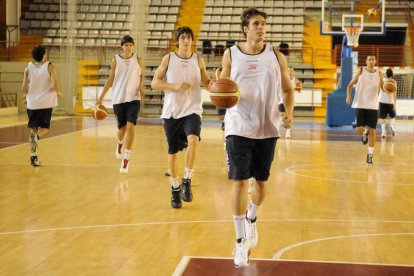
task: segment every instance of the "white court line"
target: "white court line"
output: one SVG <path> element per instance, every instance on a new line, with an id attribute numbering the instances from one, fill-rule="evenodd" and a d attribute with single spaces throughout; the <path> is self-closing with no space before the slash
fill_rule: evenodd
<path id="1" fill-rule="evenodd" d="M 178 276 L 182 275 L 185 269 L 189 262 L 192 257 L 188 256 L 183 256 L 180 261 L 172 275 L 173 276 Z"/>
<path id="2" fill-rule="evenodd" d="M 414 172 L 405 172 L 387 171 L 375 171 L 375 174 L 399 174 L 397 175 L 404 174 L 414 174 Z M 332 172 L 332 168 L 331 170 L 327 169 L 326 170 L 316 169 L 315 170 L 311 169 L 297 169 L 296 172 Z M 355 171 L 335 169 L 335 174 L 336 172 L 343 173 L 361 173 L 361 171 Z"/>
<path id="3" fill-rule="evenodd" d="M 367 237 L 376 236 L 414 236 L 414 232 L 410 232 L 406 233 L 383 233 L 365 234 L 347 235 L 331 237 L 316 239 L 300 242 L 293 244 L 282 249 L 277 252 L 273 255 L 272 259 L 276 260 L 280 260 L 285 253 L 292 249 L 297 247 L 301 247 L 305 245 L 327 241 L 340 239 L 351 238 Z"/>
<path id="4" fill-rule="evenodd" d="M 344 182 L 358 183 L 369 184 L 383 185 L 406 186 L 413 186 L 414 184 L 414 183 L 404 183 L 384 182 L 368 182 L 366 179 L 365 181 L 345 179 L 341 179 L 325 177 L 320 177 L 297 173 L 293 170 L 296 168 L 306 166 L 312 166 L 335 165 L 344 165 L 355 166 L 355 163 L 318 163 L 320 164 L 314 163 L 310 163 L 306 164 L 295 165 L 285 168 L 284 171 L 288 174 L 300 177 L 300 176 L 313 179 L 327 180 L 331 181 Z M 376 167 L 388 164 L 390 163 L 384 163 L 382 164 L 375 164 L 369 167 L 364 164 L 359 166 L 369 169 L 373 168 L 373 166 L 377 166 Z M 365 171 L 361 171 L 361 174 L 366 173 Z M 378 172 L 374 171 L 372 173 L 376 174 Z M 311 168 L 309 171 L 313 171 Z M 400 164 L 403 165 L 405 164 Z"/>
<path id="5" fill-rule="evenodd" d="M 130 223 L 126 224 L 113 224 L 91 225 L 79 226 L 65 227 L 49 228 L 39 229 L 25 230 L 4 232 L 0 232 L 0 236 L 20 234 L 26 234 L 48 232 L 56 231 L 77 230 L 89 229 L 106 228 L 131 227 L 152 226 L 164 225 L 187 224 L 206 224 L 227 223 L 231 223 L 234 221 L 232 220 L 215 220 L 183 221 L 177 221 L 155 222 Z M 407 220 L 408 221 L 396 220 L 344 220 L 322 219 L 264 219 L 259 222 L 298 222 L 296 223 L 312 222 L 313 223 L 318 222 L 345 223 L 343 222 L 356 223 L 371 223 L 377 224 L 381 223 L 386 224 L 414 224 L 414 219 L 413 221 Z"/>

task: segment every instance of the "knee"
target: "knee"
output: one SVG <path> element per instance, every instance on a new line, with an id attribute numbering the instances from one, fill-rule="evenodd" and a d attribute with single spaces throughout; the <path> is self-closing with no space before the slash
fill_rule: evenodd
<path id="1" fill-rule="evenodd" d="M 196 146 L 199 140 L 200 139 L 196 136 L 194 135 L 190 135 L 188 137 L 187 136 L 188 144 L 192 146 Z"/>

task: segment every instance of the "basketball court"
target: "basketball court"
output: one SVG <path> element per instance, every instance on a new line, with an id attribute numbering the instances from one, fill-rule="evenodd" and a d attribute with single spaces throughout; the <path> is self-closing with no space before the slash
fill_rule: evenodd
<path id="1" fill-rule="evenodd" d="M 204 115 L 192 182 L 194 200 L 190 203 L 184 202 L 181 209 L 171 209 L 171 181 L 165 174 L 167 167 L 167 144 L 161 119 L 157 116 L 140 117 L 137 123 L 128 174 L 119 174 L 120 160 L 115 158 L 117 121 L 111 113 L 103 120 L 95 120 L 85 112 L 95 104 L 97 91 L 104 85 L 84 86 L 83 103 L 79 103 L 70 89 L 75 90 L 82 78 L 76 79 L 76 54 L 87 55 L 91 48 L 80 54 L 73 43 L 69 46 L 62 44 L 51 52 L 57 60 L 58 74 L 63 75 L 61 85 L 68 90 L 52 118 L 50 132 L 40 140 L 37 151 L 42 167 L 30 166 L 29 132 L 26 113 L 0 117 L 0 275 L 269 275 L 414 275 L 414 173 L 413 169 L 414 141 L 413 101 L 407 97 L 409 88 L 400 93 L 406 101 L 397 104 L 396 134 L 381 138 L 378 124 L 373 165 L 366 165 L 367 150 L 352 125 L 355 118 L 353 111 L 345 102 L 345 90 L 358 63 L 357 48 L 363 39 L 386 36 L 386 0 L 350 1 L 325 0 L 307 2 L 320 5 L 320 34 L 343 39 L 339 66 L 332 64 L 341 75 L 334 92 L 327 94 L 326 116 L 296 116 L 290 139 L 286 141 L 284 128 L 277 144 L 270 177 L 266 185 L 266 198 L 259 210 L 257 223 L 259 243 L 251 252 L 249 266 L 235 269 L 233 257 L 235 234 L 231 208 L 231 182 L 227 178 L 227 163 L 223 144 L 225 138 L 219 120 L 211 114 Z M 145 22 L 145 5 L 143 1 L 116 0 L 117 5 L 109 5 L 110 0 L 94 5 L 94 1 L 86 1 L 78 8 L 76 0 L 68 0 L 67 22 L 78 23 L 77 17 L 98 18 L 88 10 L 125 13 L 122 20 L 114 13 L 112 18 L 129 25 L 141 27 L 130 32 L 139 44 L 144 43 L 146 23 L 155 27 L 160 23 Z M 165 36 L 164 30 L 176 26 L 170 21 L 160 27 L 159 34 L 151 33 L 147 54 L 141 46 L 137 51 L 147 62 L 146 74 L 153 74 L 159 63 L 153 61 L 155 48 L 164 45 L 155 38 Z M 215 1 L 203 1 L 207 15 L 218 29 L 214 16 L 223 19 L 234 18 L 217 12 L 229 9 L 224 0 L 218 10 Z M 406 88 L 414 72 L 404 68 L 394 68 L 401 77 L 397 85 Z M 163 100 L 159 91 L 148 91 L 147 112 Z M 74 39 L 75 28 L 73 23 L 64 37 L 47 37 L 53 42 Z M 99 62 L 81 61 L 79 66 L 81 73 L 89 73 Z M 149 1 L 159 3 L 159 7 L 150 6 L 168 20 L 170 8 L 164 7 L 164 1 Z M 105 44 L 116 40 L 99 38 L 90 45 L 104 52 Z M 259 1 L 263 6 L 272 4 L 271 11 L 283 10 L 278 1 Z M 293 8 L 293 1 L 284 1 L 284 8 L 299 18 Z M 314 70 L 306 64 L 296 64 L 307 79 L 306 72 Z M 112 56 L 119 48 L 109 48 L 104 55 Z M 81 113 L 69 114 L 68 110 L 79 108 L 83 104 Z M 214 59 L 208 68 L 211 74 L 218 63 Z M 277 34 L 275 25 L 269 28 L 269 37 Z M 128 8 L 137 15 L 126 21 Z M 179 173 L 183 172 L 183 154 L 180 154 Z M 233 1 L 235 8 L 242 8 L 244 1 Z M 31 1 L 35 8 L 44 0 Z M 174 17 L 178 15 L 179 6 L 186 1 L 179 1 Z M 208 34 L 220 33 L 211 26 Z M 233 28 L 228 19 L 229 36 Z M 82 41 L 92 43 L 90 36 Z M 323 91 L 310 91 L 313 96 Z M 314 63 L 318 63 L 316 49 Z"/>
<path id="2" fill-rule="evenodd" d="M 194 201 L 177 210 L 171 208 L 169 180 L 164 175 L 166 167 L 166 144 L 162 126 L 157 119 L 141 119 L 138 125 L 129 174 L 119 174 L 119 161 L 114 156 L 116 126 L 113 116 L 98 122 L 89 117 L 54 117 L 50 135 L 39 143 L 39 157 L 43 167 L 33 168 L 29 163 L 28 129 L 18 122 L 10 127 L 11 117 L 1 127 L 0 173 L 1 177 L 0 272 L 6 275 L 70 274 L 161 275 L 246 275 L 274 275 L 275 271 L 295 272 L 310 271 L 311 275 L 321 275 L 322 271 L 351 271 L 356 275 L 385 275 L 386 270 L 401 275 L 413 274 L 414 225 L 412 207 L 414 188 L 412 165 L 414 131 L 412 121 L 398 121 L 397 136 L 388 136 L 378 142 L 373 167 L 365 164 L 365 148 L 351 127 L 327 128 L 323 122 L 298 119 L 292 131 L 292 140 L 279 139 L 269 183 L 267 197 L 258 215 L 259 244 L 251 253 L 251 266 L 237 270 L 232 263 L 232 252 L 234 245 L 234 232 L 229 200 L 231 183 L 227 180 L 223 144 L 223 134 L 217 121 L 207 119 L 203 122 L 202 135 L 193 182 Z"/>

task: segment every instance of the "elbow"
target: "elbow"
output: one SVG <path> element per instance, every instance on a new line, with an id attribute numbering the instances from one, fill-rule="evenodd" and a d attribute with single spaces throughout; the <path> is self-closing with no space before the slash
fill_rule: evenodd
<path id="1" fill-rule="evenodd" d="M 157 85 L 156 80 L 152 80 L 151 83 L 151 89 L 156 90 L 157 90 Z"/>

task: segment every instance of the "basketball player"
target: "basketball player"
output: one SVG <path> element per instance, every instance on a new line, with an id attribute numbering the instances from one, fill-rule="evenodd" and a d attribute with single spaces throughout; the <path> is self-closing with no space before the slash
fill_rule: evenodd
<path id="1" fill-rule="evenodd" d="M 27 112 L 29 120 L 28 125 L 30 132 L 29 142 L 31 153 L 30 161 L 32 166 L 36 167 L 41 165 L 36 152 L 37 146 L 39 139 L 47 133 L 50 127 L 52 109 L 58 105 L 57 97 L 62 95 L 57 82 L 56 69 L 54 65 L 50 62 L 45 60 L 45 55 L 46 51 L 45 47 L 39 45 L 32 49 L 32 56 L 33 60 L 29 63 L 24 72 L 24 76 L 22 86 L 22 92 L 24 93 L 23 100 L 27 105 Z"/>
<path id="2" fill-rule="evenodd" d="M 248 8 L 241 13 L 241 25 L 246 41 L 233 46 L 225 51 L 222 62 L 223 71 L 219 77 L 224 78 L 230 78 L 240 86 L 241 95 L 238 104 L 226 111 L 225 122 L 226 147 L 227 151 L 229 172 L 228 177 L 233 181 L 231 195 L 233 217 L 236 234 L 236 241 L 234 255 L 234 262 L 236 267 L 247 266 L 249 262 L 249 250 L 257 245 L 258 239 L 256 224 L 256 214 L 265 197 L 265 185 L 268 180 L 277 140 L 279 135 L 280 114 L 278 110 L 278 103 L 282 96 L 286 111 L 283 122 L 285 127 L 289 127 L 293 111 L 293 93 L 289 78 L 287 62 L 284 55 L 269 44 L 265 42 L 267 14 L 254 8 Z M 248 205 L 248 181 L 250 177 L 255 177 L 251 194 L 251 200 Z"/>
<path id="3" fill-rule="evenodd" d="M 293 89 L 296 90 L 297 88 L 298 87 L 302 86 L 301 85 L 300 81 L 293 75 L 294 69 L 290 67 L 289 66 L 288 70 L 290 81 L 290 83 Z M 283 113 L 285 112 L 285 108 L 283 102 L 284 101 L 280 101 L 278 107 L 279 112 Z M 290 127 L 286 129 L 285 139 L 291 139 L 291 125 Z M 301 90 L 297 90 L 300 94 Z"/>
<path id="4" fill-rule="evenodd" d="M 381 137 L 384 138 L 386 137 L 386 119 L 388 114 L 391 118 L 390 123 L 390 128 L 392 136 L 396 135 L 394 130 L 395 128 L 396 106 L 396 91 L 392 93 L 387 93 L 380 89 L 379 102 L 379 120 L 380 118 L 382 132 L 381 133 Z M 396 86 L 397 84 L 393 77 L 393 71 L 389 67 L 386 71 L 386 77 L 383 82 L 388 81 L 393 82 Z"/>
<path id="5" fill-rule="evenodd" d="M 181 199 L 187 202 L 191 202 L 193 198 L 191 187 L 191 183 L 197 145 L 200 139 L 201 125 L 202 103 L 201 90 L 200 86 L 202 82 L 205 87 L 209 87 L 211 79 L 207 72 L 204 60 L 200 55 L 192 52 L 192 45 L 194 38 L 193 31 L 188 27 L 184 26 L 177 29 L 175 33 L 176 42 L 178 46 L 178 51 L 169 53 L 163 57 L 160 65 L 155 72 L 151 85 L 152 89 L 165 91 L 164 103 L 161 117 L 164 121 L 164 128 L 168 144 L 168 161 L 172 190 L 171 204 L 172 208 L 181 208 L 182 204 Z M 177 153 L 187 147 L 185 154 L 185 165 L 184 174 L 181 185 L 178 180 L 178 174 Z"/>
<path id="6" fill-rule="evenodd" d="M 110 75 L 96 104 L 102 104 L 104 97 L 112 86 L 112 100 L 113 108 L 117 121 L 118 128 L 117 135 L 118 141 L 117 141 L 115 154 L 116 158 L 121 159 L 120 173 L 128 173 L 129 163 L 132 148 L 134 140 L 134 128 L 136 124 L 142 100 L 144 99 L 143 78 L 142 72 L 143 64 L 142 59 L 138 57 L 134 51 L 134 41 L 131 36 L 125 35 L 121 41 L 121 47 L 123 51 L 121 54 L 117 54 L 112 60 L 111 65 Z M 122 156 L 122 148 L 124 148 L 124 152 Z"/>
<path id="7" fill-rule="evenodd" d="M 383 86 L 383 74 L 375 68 L 376 60 L 376 56 L 369 55 L 366 59 L 366 67 L 361 67 L 350 82 L 347 88 L 346 104 L 351 104 L 351 96 L 352 88 L 355 84 L 355 93 L 352 105 L 352 108 L 356 108 L 356 129 L 357 133 L 362 134 L 362 142 L 364 145 L 368 143 L 368 152 L 366 162 L 368 164 L 373 164 L 373 157 L 375 141 L 375 135 L 378 118 L 378 102 L 379 104 L 378 96 L 380 88 Z"/>

